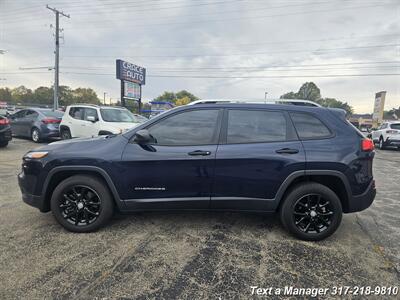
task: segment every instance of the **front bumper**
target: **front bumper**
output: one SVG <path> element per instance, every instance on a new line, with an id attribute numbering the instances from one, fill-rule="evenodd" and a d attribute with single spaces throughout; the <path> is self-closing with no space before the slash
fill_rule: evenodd
<path id="1" fill-rule="evenodd" d="M 42 212 L 47 212 L 51 209 L 46 204 L 42 195 L 36 195 L 32 194 L 32 183 L 30 179 L 26 177 L 23 171 L 18 175 L 18 181 L 19 185 L 22 195 L 22 200 L 29 205 L 39 209 Z"/>
<path id="2" fill-rule="evenodd" d="M 348 213 L 357 212 L 367 209 L 372 203 L 374 201 L 376 194 L 375 180 L 372 180 L 365 192 L 360 195 L 354 196 L 353 195 L 349 202 Z"/>

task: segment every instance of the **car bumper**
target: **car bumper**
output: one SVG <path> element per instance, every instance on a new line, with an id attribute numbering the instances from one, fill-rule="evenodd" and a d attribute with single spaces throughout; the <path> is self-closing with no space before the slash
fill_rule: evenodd
<path id="1" fill-rule="evenodd" d="M 22 195 L 22 200 L 29 205 L 39 209 L 42 212 L 46 212 L 50 210 L 48 206 L 48 205 L 45 204 L 44 199 L 41 195 L 36 195 L 32 194 L 32 183 L 28 175 L 26 177 L 23 171 L 18 175 L 18 181 L 19 185 Z"/>
<path id="2" fill-rule="evenodd" d="M 387 138 L 386 143 L 386 145 L 391 146 L 400 146 L 400 139 L 395 139 Z"/>
<path id="3" fill-rule="evenodd" d="M 372 180 L 365 192 L 360 195 L 354 196 L 352 197 L 351 201 L 349 201 L 348 213 L 357 212 L 367 209 L 372 203 L 374 201 L 376 194 L 375 180 Z"/>
<path id="4" fill-rule="evenodd" d="M 11 129 L 9 128 L 5 128 L 7 129 L 0 130 L 0 142 L 4 142 L 9 141 L 12 139 Z"/>

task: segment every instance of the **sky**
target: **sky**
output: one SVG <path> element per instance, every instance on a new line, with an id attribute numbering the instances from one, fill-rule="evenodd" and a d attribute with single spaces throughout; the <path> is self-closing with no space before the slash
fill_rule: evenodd
<path id="1" fill-rule="evenodd" d="M 45 0 L 0 0 L 0 87 L 14 87 L 22 85 L 32 89 L 42 86 L 51 86 L 54 81 L 54 71 L 46 69 L 54 66 L 54 36 L 55 14 L 46 8 L 46 4 L 66 13 L 71 17 L 60 17 L 61 36 L 60 55 L 60 85 L 93 88 L 102 100 L 105 91 L 107 100 L 116 101 L 120 94 L 120 82 L 116 78 L 116 59 L 122 59 L 146 68 L 147 73 L 146 84 L 142 89 L 142 99 L 150 100 L 166 91 L 178 91 L 184 89 L 203 99 L 227 98 L 244 99 L 264 99 L 266 91 L 267 98 L 274 99 L 287 92 L 297 91 L 303 82 L 312 81 L 320 88 L 323 97 L 331 97 L 349 103 L 357 113 L 371 113 L 376 92 L 387 91 L 385 110 L 400 106 L 400 0 L 272 0 Z"/>

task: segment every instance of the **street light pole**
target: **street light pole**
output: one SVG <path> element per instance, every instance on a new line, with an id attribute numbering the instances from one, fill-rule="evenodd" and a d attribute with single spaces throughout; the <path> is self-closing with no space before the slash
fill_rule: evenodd
<path id="1" fill-rule="evenodd" d="M 103 95 L 103 104 L 106 105 L 106 94 L 108 93 L 104 92 Z"/>
<path id="2" fill-rule="evenodd" d="M 267 96 L 268 92 L 265 92 L 265 102 L 267 100 Z"/>

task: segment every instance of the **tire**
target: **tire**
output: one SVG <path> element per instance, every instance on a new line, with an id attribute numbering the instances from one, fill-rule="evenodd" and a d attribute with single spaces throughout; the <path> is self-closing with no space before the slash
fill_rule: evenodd
<path id="1" fill-rule="evenodd" d="M 70 130 L 67 128 L 63 129 L 61 131 L 61 139 L 65 140 L 70 139 L 72 138 Z"/>
<path id="2" fill-rule="evenodd" d="M 384 150 L 386 148 L 385 143 L 382 136 L 381 138 L 380 136 L 379 143 L 379 148 L 380 150 Z"/>
<path id="3" fill-rule="evenodd" d="M 334 233 L 341 223 L 342 215 L 342 205 L 337 195 L 332 190 L 325 186 L 318 183 L 309 182 L 311 183 L 303 183 L 296 186 L 289 192 L 285 198 L 283 203 L 280 208 L 280 218 L 283 225 L 291 234 L 300 239 L 308 241 L 317 241 L 325 239 Z"/>
<path id="4" fill-rule="evenodd" d="M 38 128 L 33 128 L 31 132 L 31 137 L 32 141 L 36 143 L 40 143 L 41 139 L 40 134 L 40 132 Z"/>
<path id="5" fill-rule="evenodd" d="M 5 147 L 7 146 L 9 142 L 7 141 L 3 141 L 1 142 L 0 143 L 0 148 Z"/>
<path id="6" fill-rule="evenodd" d="M 113 198 L 105 183 L 101 180 L 95 177 L 87 175 L 77 175 L 68 178 L 61 182 L 55 189 L 51 198 L 51 210 L 55 218 L 63 227 L 69 231 L 82 233 L 95 231 L 106 224 L 112 216 L 114 211 L 114 203 Z"/>

